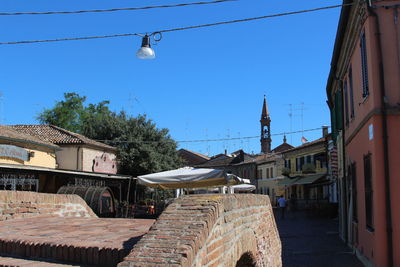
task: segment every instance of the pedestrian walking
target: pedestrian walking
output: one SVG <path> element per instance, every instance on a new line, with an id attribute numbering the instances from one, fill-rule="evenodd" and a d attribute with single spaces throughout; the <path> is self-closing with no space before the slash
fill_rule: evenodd
<path id="1" fill-rule="evenodd" d="M 278 205 L 281 211 L 281 219 L 284 219 L 285 215 L 286 204 L 286 200 L 282 194 L 278 200 Z"/>

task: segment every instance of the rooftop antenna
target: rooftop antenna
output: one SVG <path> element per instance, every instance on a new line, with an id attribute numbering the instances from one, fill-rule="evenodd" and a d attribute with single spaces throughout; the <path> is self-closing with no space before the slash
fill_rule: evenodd
<path id="1" fill-rule="evenodd" d="M 244 150 L 243 141 L 243 139 L 241 139 L 241 134 L 242 133 L 238 132 L 238 137 L 240 141 L 240 148 L 238 148 Z"/>
<path id="2" fill-rule="evenodd" d="M 304 107 L 304 103 L 302 100 L 301 105 L 301 109 L 300 107 L 301 113 L 301 123 L 302 137 L 304 137 L 304 127 L 303 123 Z"/>
<path id="3" fill-rule="evenodd" d="M 129 111 L 132 116 L 133 114 L 133 102 L 135 98 L 132 96 L 132 93 L 129 93 L 129 99 L 128 97 L 129 107 Z"/>
<path id="4" fill-rule="evenodd" d="M 302 138 L 304 134 L 304 110 L 306 110 L 305 105 L 305 104 L 303 101 L 299 104 L 288 104 L 289 106 L 289 113 L 288 113 L 290 120 L 290 141 L 292 145 L 293 143 L 293 125 L 292 127 L 293 121 L 293 117 L 298 116 L 300 116 L 301 120 L 301 128 Z M 301 107 L 299 108 L 293 108 L 294 105 L 299 106 Z M 295 115 L 294 112 L 295 111 L 300 111 L 300 114 L 296 113 Z"/>
<path id="5" fill-rule="evenodd" d="M 205 133 L 207 142 L 206 140 L 206 152 L 207 150 L 206 155 L 209 156 L 210 154 L 210 146 L 208 140 L 208 128 L 205 128 Z"/>
<path id="6" fill-rule="evenodd" d="M 293 105 L 291 104 L 289 104 L 289 115 L 288 113 L 290 120 L 290 132 L 293 132 L 292 128 L 292 124 L 293 110 Z M 290 134 L 291 142 L 292 145 L 293 143 L 292 138 L 292 134 Z"/>
<path id="7" fill-rule="evenodd" d="M 3 124 L 3 94 L 1 90 L 0 93 L 0 125 Z"/>
<path id="8" fill-rule="evenodd" d="M 227 151 L 230 151 L 230 139 L 229 141 L 230 137 L 230 130 L 228 127 L 227 132 L 226 138 L 228 139 L 227 142 Z"/>

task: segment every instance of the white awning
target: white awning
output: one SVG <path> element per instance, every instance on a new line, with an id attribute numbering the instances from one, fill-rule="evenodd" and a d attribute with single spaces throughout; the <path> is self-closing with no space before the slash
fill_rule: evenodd
<path id="1" fill-rule="evenodd" d="M 234 175 L 226 173 L 224 170 L 216 169 L 185 167 L 179 169 L 168 171 L 144 175 L 138 177 L 138 183 L 150 187 L 156 187 L 166 189 L 191 188 L 200 188 L 230 185 L 234 185 L 246 183 L 250 183 L 249 179 L 244 179 Z"/>
<path id="2" fill-rule="evenodd" d="M 256 186 L 249 184 L 242 184 L 238 185 L 235 185 L 231 187 L 234 189 L 234 192 L 250 192 L 256 190 Z"/>

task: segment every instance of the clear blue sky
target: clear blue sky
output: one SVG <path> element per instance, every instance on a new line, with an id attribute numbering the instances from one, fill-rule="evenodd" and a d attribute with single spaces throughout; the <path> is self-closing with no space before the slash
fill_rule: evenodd
<path id="1" fill-rule="evenodd" d="M 135 59 L 135 54 L 141 43 L 140 37 L 130 37 L 24 45 L 0 45 L 0 91 L 2 95 L 0 106 L 0 123 L 5 124 L 35 124 L 37 114 L 45 108 L 49 108 L 67 92 L 75 92 L 87 96 L 89 104 L 105 100 L 111 101 L 111 109 L 117 111 L 122 109 L 133 115 L 145 113 L 160 127 L 169 128 L 172 137 L 176 140 L 184 140 L 256 136 L 261 132 L 259 123 L 264 93 L 267 97 L 272 123 L 271 130 L 273 134 L 317 127 L 330 124 L 325 91 L 340 8 L 323 11 L 193 30 L 165 33 L 161 42 L 154 46 L 157 58 L 151 61 Z M 279 1 L 251 0 L 238 1 L 212 5 L 96 14 L 53 15 L 39 16 L 0 16 L 0 42 L 36 39 L 43 39 L 140 32 L 151 32 L 163 29 L 286 12 L 339 4 L 340 1 L 295 0 Z M 75 10 L 146 6 L 165 4 L 167 1 L 115 0 L 58 1 L 46 0 L 1 0 L 0 12 Z M 183 147 L 206 154 L 222 153 L 226 147 L 230 152 L 242 148 L 248 152 L 258 153 L 260 149 L 259 138 L 248 140 L 225 142 L 181 143 Z M 288 135 L 288 141 L 295 145 L 300 145 L 301 134 Z M 303 133 L 308 140 L 320 138 L 321 131 Z M 282 143 L 282 136 L 273 136 L 273 147 Z M 292 124 L 289 116 L 289 104 L 293 104 Z M 196 2 L 187 0 L 174 0 L 167 3 Z M 303 101 L 304 106 L 302 126 L 300 108 Z"/>

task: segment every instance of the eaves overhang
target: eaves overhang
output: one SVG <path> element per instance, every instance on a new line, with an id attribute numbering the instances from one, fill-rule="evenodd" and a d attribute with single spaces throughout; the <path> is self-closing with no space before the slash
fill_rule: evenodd
<path id="1" fill-rule="evenodd" d="M 339 59 L 347 26 L 349 19 L 350 11 L 352 7 L 351 3 L 358 0 L 343 0 L 343 6 L 341 10 L 335 41 L 334 48 L 331 61 L 331 66 L 327 82 L 326 90 L 328 102 L 330 108 L 333 104 L 331 97 L 331 91 L 333 82 L 336 77 L 337 64 Z"/>

